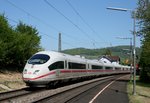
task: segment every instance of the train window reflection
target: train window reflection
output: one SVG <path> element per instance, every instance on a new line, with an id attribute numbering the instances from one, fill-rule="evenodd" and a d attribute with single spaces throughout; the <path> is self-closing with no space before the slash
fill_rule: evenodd
<path id="1" fill-rule="evenodd" d="M 103 67 L 98 65 L 92 65 L 92 69 L 103 69 Z"/>
<path id="2" fill-rule="evenodd" d="M 105 67 L 105 69 L 112 69 L 112 67 Z"/>
<path id="3" fill-rule="evenodd" d="M 50 71 L 51 70 L 60 69 L 64 69 L 64 61 L 59 61 L 57 62 L 56 62 L 52 64 L 48 67 Z"/>
<path id="4" fill-rule="evenodd" d="M 84 64 L 76 63 L 70 62 L 68 63 L 69 65 L 69 69 L 86 69 L 86 65 Z"/>
<path id="5" fill-rule="evenodd" d="M 116 68 L 118 67 L 114 68 L 117 70 L 121 70 L 121 68 Z"/>
<path id="6" fill-rule="evenodd" d="M 28 63 L 31 64 L 43 64 L 47 62 L 50 58 L 48 55 L 42 54 L 37 54 L 33 56 L 29 59 Z"/>

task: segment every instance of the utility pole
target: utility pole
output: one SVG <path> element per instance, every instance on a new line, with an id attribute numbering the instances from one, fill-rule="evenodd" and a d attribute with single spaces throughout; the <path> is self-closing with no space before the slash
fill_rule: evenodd
<path id="1" fill-rule="evenodd" d="M 133 61 L 134 59 L 133 64 L 134 68 L 133 75 L 134 73 L 133 78 L 133 95 L 136 95 L 136 36 L 135 23 L 136 19 L 135 15 L 136 11 L 133 11 L 133 17 L 134 15 L 133 20 L 134 18 L 133 24 L 134 22 L 133 27 L 133 42 L 134 40 L 133 45 Z"/>
<path id="2" fill-rule="evenodd" d="M 128 11 L 133 12 L 133 67 L 134 65 L 133 72 L 133 95 L 136 95 L 136 32 L 135 27 L 136 17 L 135 13 L 136 15 L 136 10 L 134 10 L 123 8 L 109 7 L 107 7 L 107 9 L 121 11 L 126 11 L 124 12 Z"/>
<path id="3" fill-rule="evenodd" d="M 133 70 L 132 71 L 133 67 L 132 69 L 133 65 L 133 53 L 132 42 L 132 38 L 130 38 L 130 80 L 132 80 L 132 76 Z"/>
<path id="4" fill-rule="evenodd" d="M 59 33 L 58 37 L 59 35 L 58 39 L 59 37 L 58 42 L 58 52 L 61 52 L 61 33 Z"/>

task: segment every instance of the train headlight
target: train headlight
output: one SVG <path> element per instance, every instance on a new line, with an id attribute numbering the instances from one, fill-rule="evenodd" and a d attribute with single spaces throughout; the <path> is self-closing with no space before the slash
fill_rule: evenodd
<path id="1" fill-rule="evenodd" d="M 27 69 L 24 69 L 23 73 L 26 74 L 27 74 Z"/>
<path id="2" fill-rule="evenodd" d="M 37 74 L 40 70 L 35 70 L 33 74 Z"/>

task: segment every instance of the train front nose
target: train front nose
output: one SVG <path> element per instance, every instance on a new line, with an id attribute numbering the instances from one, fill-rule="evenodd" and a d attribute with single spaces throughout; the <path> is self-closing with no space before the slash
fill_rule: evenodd
<path id="1" fill-rule="evenodd" d="M 41 74 L 38 73 L 41 73 L 41 69 L 44 68 L 45 68 L 46 64 L 45 66 L 45 63 L 50 60 L 50 56 L 46 54 L 42 54 L 38 53 L 40 54 L 36 53 L 38 54 L 33 55 L 28 61 L 26 64 L 26 65 L 23 72 L 23 77 L 24 81 L 31 80 L 29 81 L 34 80 L 38 79 L 35 77 L 39 77 L 37 76 Z"/>
<path id="2" fill-rule="evenodd" d="M 37 70 L 36 66 L 32 64 L 26 64 L 26 65 L 23 71 L 23 80 L 26 81 L 30 81 L 34 80 L 34 77 L 35 79 L 37 75 L 39 71 L 40 70 Z"/>
<path id="3" fill-rule="evenodd" d="M 43 77 L 43 73 L 45 73 L 45 69 L 43 68 L 47 68 L 47 67 L 46 63 L 50 60 L 50 56 L 46 54 L 40 53 L 36 53 L 38 54 L 33 55 L 28 61 L 26 64 L 26 65 L 23 72 L 23 78 L 24 82 L 28 85 L 29 84 L 34 84 L 32 85 L 36 84 L 34 85 L 39 84 L 45 84 L 46 82 L 45 83 L 45 78 Z"/>
<path id="4" fill-rule="evenodd" d="M 35 77 L 34 72 L 35 71 L 31 69 L 33 68 L 25 68 L 23 72 L 23 79 L 25 82 L 32 81 Z"/>
<path id="5" fill-rule="evenodd" d="M 41 80 L 42 79 L 38 78 L 38 74 L 39 70 L 33 69 L 24 69 L 23 76 L 23 80 L 26 84 L 28 86 L 32 86 L 36 85 L 41 84 Z"/>
<path id="6" fill-rule="evenodd" d="M 43 71 L 45 71 L 45 69 L 42 69 L 45 67 L 38 65 L 34 65 L 34 66 L 30 64 L 27 64 L 24 69 L 23 74 L 23 81 L 27 84 L 25 85 L 32 87 L 30 86 L 35 87 L 45 87 L 45 85 L 46 85 L 48 81 L 47 80 L 47 76 L 46 78 L 44 73 L 43 75 Z"/>

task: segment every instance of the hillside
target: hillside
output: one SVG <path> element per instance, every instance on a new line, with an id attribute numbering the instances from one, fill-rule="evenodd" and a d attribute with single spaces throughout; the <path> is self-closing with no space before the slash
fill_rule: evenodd
<path id="1" fill-rule="evenodd" d="M 107 54 L 105 53 L 109 50 L 110 51 L 112 56 L 119 56 L 121 58 L 121 62 L 123 62 L 128 59 L 130 58 L 130 53 L 129 49 L 130 51 L 130 46 L 126 45 L 122 45 L 124 46 L 117 46 L 104 48 L 96 49 L 91 49 L 81 48 L 77 48 L 64 50 L 61 52 L 73 55 L 81 55 L 86 57 L 87 58 L 92 59 L 96 59 L 101 56 Z M 140 51 L 141 51 L 140 48 L 137 47 L 136 49 L 138 57 L 139 57 Z"/>

